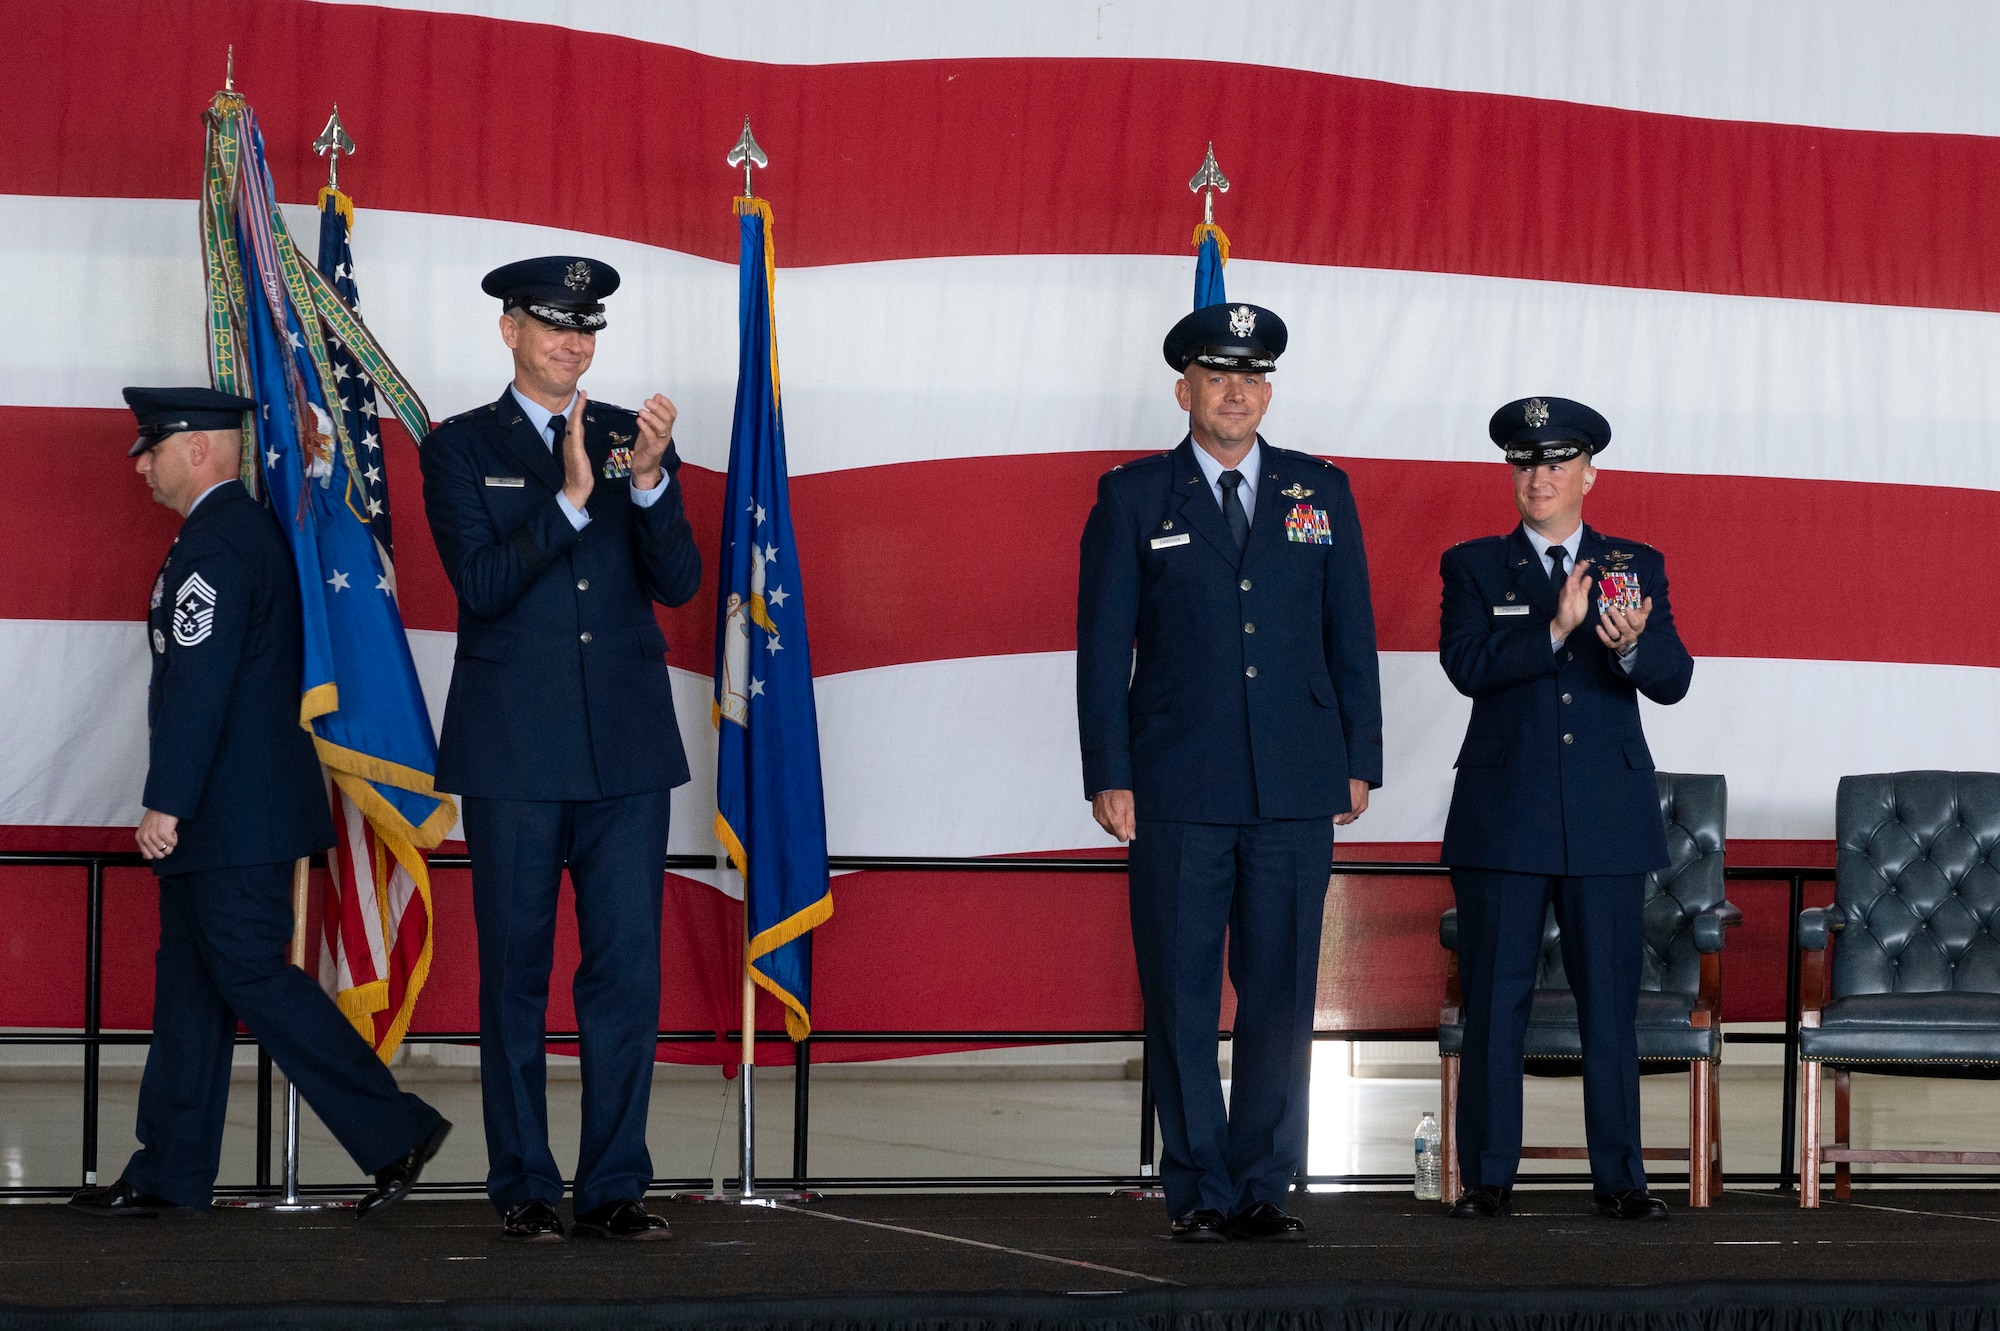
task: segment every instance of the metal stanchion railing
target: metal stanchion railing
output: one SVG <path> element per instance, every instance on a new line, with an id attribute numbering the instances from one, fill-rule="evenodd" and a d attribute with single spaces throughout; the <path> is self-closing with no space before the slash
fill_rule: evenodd
<path id="1" fill-rule="evenodd" d="M 0 1045 L 80 1046 L 84 1051 L 83 1174 L 86 1183 L 95 1182 L 102 1050 L 109 1046 L 150 1044 L 151 1032 L 104 1032 L 102 1024 L 103 875 L 106 868 L 142 867 L 145 861 L 130 853 L 0 852 L 0 866 L 85 868 L 89 895 L 83 1028 L 78 1030 L 0 1032 Z M 801 1188 L 1019 1187 L 1156 1186 L 1152 1114 L 1142 1113 L 1139 1175 L 810 1177 L 809 1164 L 811 1049 L 802 1043 L 794 1048 L 792 1185 Z M 1731 1043 L 1784 1043 L 1786 1061 L 1780 1168 L 1772 1173 L 1732 1173 L 1733 1182 L 1791 1187 L 1796 1181 L 1796 1132 L 1790 1105 L 1797 1092 L 1798 957 L 1794 922 L 1803 904 L 1805 882 L 1831 880 L 1832 869 L 1790 866 L 1736 866 L 1726 871 L 1730 880 L 1784 882 L 1790 887 L 1787 932 L 1787 1020 L 1784 1033 L 1732 1032 L 1724 1037 Z M 1123 874 L 1126 861 L 1107 857 L 902 857 L 838 856 L 829 865 L 840 871 Z M 1134 1030 L 818 1031 L 811 1044 L 932 1044 L 977 1045 L 1142 1042 L 1144 1033 Z M 260 1051 L 259 1133 L 256 1184 L 218 1187 L 224 1196 L 271 1191 L 271 1131 L 269 1058 Z M 1348 862 L 1333 863 L 1334 875 L 1436 877 L 1450 872 L 1438 863 Z M 1872 1173 L 1871 1181 L 1898 1183 L 1993 1181 L 2000 1175 L 1933 1172 Z M 659 1043 L 705 1044 L 742 1039 L 741 1031 L 657 1031 Z M 1307 1182 L 1357 1186 L 1408 1185 L 1408 1175 L 1330 1175 L 1309 1177 Z M 1321 1032 L 1319 1039 L 1431 1039 L 1433 1030 Z M 355 1185 L 306 1185 L 297 1180 L 295 1147 L 286 1196 L 352 1194 Z M 477 1043 L 478 1031 L 414 1031 L 407 1043 Z M 425 1182 L 417 1190 L 427 1195 L 482 1192 L 482 1181 Z M 67 1188 L 0 1186 L 0 1198 L 60 1197 Z M 752 1134 L 736 1184 L 759 1194 Z M 714 868 L 714 856 L 669 856 L 668 869 Z M 435 855 L 430 864 L 439 870 L 470 867 L 465 855 Z M 1142 1045 L 1141 1110 L 1150 1109 L 1151 1085 Z M 699 1187 L 708 1180 L 659 1180 L 659 1188 Z M 550 1044 L 576 1044 L 575 1032 L 550 1032 Z M 289 1114 L 287 1138 L 294 1140 L 300 1115 Z M 1548 1182 L 1582 1181 L 1585 1176 L 1548 1175 Z M 783 1031 L 756 1034 L 782 1039 Z"/>

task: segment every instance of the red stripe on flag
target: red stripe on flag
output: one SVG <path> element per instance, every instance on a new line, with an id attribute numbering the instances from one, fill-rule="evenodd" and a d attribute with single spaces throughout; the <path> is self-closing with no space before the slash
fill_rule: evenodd
<path id="1" fill-rule="evenodd" d="M 1681 117 L 1510 96 L 1420 88 L 1260 66 L 1175 60 L 977 59 L 796 66 L 736 62 L 614 36 L 455 15 L 258 0 L 190 0 L 136 7 L 118 0 L 60 0 L 9 14 L 13 49 L 37 52 L 0 85 L 0 191 L 29 194 L 192 198 L 201 175 L 201 110 L 220 81 L 224 48 L 234 43 L 239 84 L 258 110 L 281 199 L 310 202 L 325 174 L 308 147 L 334 100 L 366 153 L 348 170 L 363 207 L 494 218 L 613 236 L 731 261 L 734 232 L 715 220 L 732 187 L 718 160 L 748 112 L 775 165 L 757 183 L 782 218 L 785 263 L 799 266 L 972 253 L 1187 253 L 1193 206 L 1182 183 L 1209 139 L 1235 184 L 1223 212 L 1238 257 L 1692 291 L 1930 307 L 2000 310 L 2000 140 L 1975 136 L 1868 132 Z M 559 116 L 495 68 L 584 81 L 601 95 L 567 99 Z"/>
<path id="2" fill-rule="evenodd" d="M 1603 471 L 1587 512 L 1599 532 L 1656 545 L 1666 553 L 1676 616 L 1695 655 L 1899 662 L 2000 667 L 2000 619 L 1967 610 L 2000 603 L 2000 566 L 1964 553 L 2000 548 L 2000 492 L 1854 482 Z M 813 474 L 791 479 L 795 536 L 803 556 L 813 662 L 819 675 L 906 662 L 1073 649 L 1078 539 L 1101 473 L 1130 454 L 1077 453 L 947 460 Z M 153 507 L 118 446 L 131 430 L 123 411 L 0 408 L 0 470 L 11 482 L 0 512 L 0 558 L 14 574 L 0 585 L 0 619 L 136 620 L 176 525 L 172 513 Z M 1382 649 L 1429 652 L 1436 648 L 1439 554 L 1453 542 L 1509 530 L 1514 509 L 1503 464 L 1342 459 L 1355 487 L 1368 546 Z M 392 426 L 383 430 L 396 530 L 398 587 L 407 626 L 450 631 L 456 605 L 424 523 L 417 455 L 406 434 Z M 713 572 L 701 596 L 662 615 L 676 666 L 706 674 L 713 667 Z M 712 566 L 719 536 L 722 476 L 690 465 L 680 472 L 698 542 Z M 960 521 L 968 496 L 1013 496 L 982 522 Z"/>

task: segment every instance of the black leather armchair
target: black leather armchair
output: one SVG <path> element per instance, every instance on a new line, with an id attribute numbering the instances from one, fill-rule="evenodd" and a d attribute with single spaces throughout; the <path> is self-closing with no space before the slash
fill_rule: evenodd
<path id="1" fill-rule="evenodd" d="M 1690 1206 L 1708 1206 L 1720 1185 L 1722 1157 L 1716 1071 L 1721 1055 L 1721 957 L 1725 930 L 1741 922 L 1741 912 L 1725 896 L 1726 786 L 1724 776 L 1656 773 L 1670 856 L 1670 866 L 1649 875 L 1644 910 L 1644 961 L 1637 1021 L 1641 1073 L 1689 1072 L 1689 1145 L 1684 1148 L 1650 1148 L 1641 1152 L 1645 1158 L 1689 1161 Z M 1578 1075 L 1581 1067 L 1581 1040 L 1575 1000 L 1564 974 L 1554 910 L 1545 919 L 1537 987 L 1526 1037 L 1526 1069 L 1533 1075 Z M 1440 943 L 1451 953 L 1439 1030 L 1446 1196 L 1459 1192 L 1456 1143 L 1458 1075 L 1464 1036 L 1454 909 L 1440 923 Z M 1523 1146 L 1522 1158 L 1585 1159 L 1585 1147 Z"/>
<path id="2" fill-rule="evenodd" d="M 1849 1196 L 1853 1161 L 2000 1165 L 2000 1152 L 1854 1149 L 1849 1142 L 1851 1072 L 1938 1077 L 2000 1078 L 2000 773 L 1917 771 L 1843 777 L 1836 805 L 1837 863 L 1834 905 L 1803 911 L 1797 925 L 1801 950 L 1802 1206 L 1819 1205 L 1822 1163 L 1834 1163 L 1836 1197 Z M 1822 1078 L 1829 1067 L 1835 1076 L 1834 1142 L 1822 1146 Z"/>

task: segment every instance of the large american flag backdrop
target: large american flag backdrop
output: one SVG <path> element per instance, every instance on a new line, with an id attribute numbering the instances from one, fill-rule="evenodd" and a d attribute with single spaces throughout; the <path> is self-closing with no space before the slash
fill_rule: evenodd
<path id="1" fill-rule="evenodd" d="M 1366 2 L 1032 1 L 1003 5 L 477 0 L 401 4 L 52 1 L 7 7 L 13 63 L 0 95 L 0 834 L 11 847 L 129 847 L 145 765 L 145 591 L 175 525 L 128 472 L 120 385 L 206 381 L 197 221 L 202 109 L 234 56 L 299 235 L 325 171 L 308 146 L 335 101 L 361 151 L 344 168 L 368 321 L 439 418 L 495 399 L 510 371 L 477 279 L 496 263 L 544 251 L 600 255 L 625 274 L 587 386 L 602 401 L 672 395 L 695 528 L 714 560 L 735 372 L 735 176 L 721 161 L 748 114 L 773 163 L 755 184 L 776 210 L 777 295 L 797 539 L 810 594 L 832 852 L 885 855 L 1031 854 L 1107 847 L 1081 796 L 1072 696 L 1076 543 L 1099 472 L 1181 437 L 1159 340 L 1189 302 L 1199 205 L 1185 185 L 1209 141 L 1233 186 L 1216 211 L 1232 242 L 1229 294 L 1279 309 L 1292 330 L 1265 436 L 1337 460 L 1353 478 L 1371 554 L 1387 716 L 1387 783 L 1340 853 L 1421 860 L 1435 854 L 1467 710 L 1435 662 L 1440 550 L 1512 524 L 1507 475 L 1483 430 L 1496 404 L 1534 392 L 1585 399 L 1617 430 L 1588 514 L 1596 527 L 1662 547 L 1697 676 L 1686 702 L 1645 716 L 1662 767 L 1728 775 L 1732 859 L 1829 862 L 1834 784 L 1842 773 L 2000 763 L 2000 83 L 2000 14 L 1980 4 Z M 815 947 L 819 1029 L 1122 1028 L 1138 1020 L 1120 878 L 882 873 L 844 877 Z M 1405 1030 L 1436 1021 L 1435 881 L 1336 881 L 1322 1019 L 1333 1026 Z M 80 1022 L 84 923 L 80 873 L 0 873 L 0 1024 Z M 670 880 L 663 1024 L 686 1030 L 734 1023 L 737 914 L 711 885 Z M 401 602 L 434 712 L 452 668 L 454 605 L 423 522 L 414 443 L 383 415 Z M 695 781 L 676 794 L 673 850 L 713 854 L 712 595 L 663 617 Z M 107 1025 L 146 1023 L 154 913 L 146 876 L 121 870 L 107 887 Z M 476 981 L 466 875 L 439 873 L 436 962 L 416 1030 L 472 1027 Z M 1778 1017 L 1783 891 L 1741 886 L 1753 925 L 1732 941 L 1731 1016 Z"/>

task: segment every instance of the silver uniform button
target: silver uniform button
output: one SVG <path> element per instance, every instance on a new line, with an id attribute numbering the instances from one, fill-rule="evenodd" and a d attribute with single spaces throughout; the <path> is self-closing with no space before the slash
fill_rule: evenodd
<path id="1" fill-rule="evenodd" d="M 1258 672 L 1256 667 L 1254 665 L 1246 667 L 1245 676 L 1249 678 L 1255 678 Z"/>
<path id="2" fill-rule="evenodd" d="M 1565 733 L 1562 737 L 1563 741 L 1566 745 L 1573 743 L 1573 734 Z"/>
<path id="3" fill-rule="evenodd" d="M 587 578 L 577 580 L 576 588 L 581 591 L 588 590 L 590 584 Z"/>
<path id="4" fill-rule="evenodd" d="M 592 634 L 588 631 L 583 631 L 580 636 L 580 641 L 588 645 L 592 640 Z"/>
<path id="5" fill-rule="evenodd" d="M 1239 589 L 1243 591 L 1247 591 L 1252 589 L 1252 581 L 1246 578 L 1239 581 Z"/>
<path id="6" fill-rule="evenodd" d="M 1244 626 L 1244 632 L 1248 634 L 1256 632 L 1254 623 L 1246 622 Z"/>
<path id="7" fill-rule="evenodd" d="M 1568 693 L 1561 694 L 1561 702 L 1569 705 L 1572 701 L 1572 695 Z"/>

